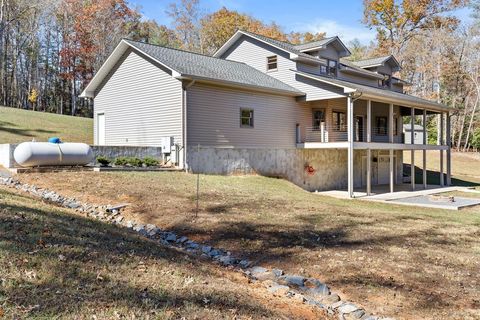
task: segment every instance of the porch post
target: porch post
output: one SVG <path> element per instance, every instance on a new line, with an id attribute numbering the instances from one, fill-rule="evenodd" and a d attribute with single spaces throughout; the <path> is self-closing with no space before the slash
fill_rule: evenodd
<path id="1" fill-rule="evenodd" d="M 415 151 L 413 148 L 411 151 L 411 184 L 412 190 L 415 190 Z M 414 139 L 415 137 L 415 108 L 411 106 L 411 144 L 414 145 L 415 143 Z"/>
<path id="2" fill-rule="evenodd" d="M 449 113 L 447 113 L 446 116 L 446 143 L 448 148 L 446 154 L 446 162 L 447 169 L 446 167 L 447 173 L 447 180 L 446 182 L 447 186 L 451 186 L 451 118 Z"/>
<path id="3" fill-rule="evenodd" d="M 354 198 L 354 183 L 353 178 L 354 180 L 353 169 L 354 154 L 353 143 L 353 123 L 354 125 L 353 116 L 353 101 L 350 95 L 347 98 L 347 130 L 348 140 L 347 138 L 348 144 L 348 165 L 347 163 L 348 169 L 348 193 L 350 198 Z"/>
<path id="4" fill-rule="evenodd" d="M 389 151 L 390 177 L 390 192 L 393 193 L 394 191 L 394 153 L 392 148 L 391 147 Z M 389 104 L 389 122 L 388 126 L 389 132 L 389 141 L 392 145 L 393 141 L 393 104 Z"/>
<path id="5" fill-rule="evenodd" d="M 423 180 L 423 185 L 424 189 L 427 189 L 427 175 L 426 162 L 427 164 L 426 157 L 427 152 L 425 148 L 423 151 L 423 172 L 422 176 Z M 425 109 L 423 109 L 423 119 L 422 123 L 423 127 L 423 145 L 427 145 L 426 128 L 427 122 L 426 124 L 427 116 L 427 110 Z"/>
<path id="6" fill-rule="evenodd" d="M 442 111 L 439 116 L 439 128 L 438 137 L 437 139 L 438 145 L 443 146 L 444 142 L 444 138 L 443 140 L 444 134 L 444 122 L 444 115 Z M 440 186 L 443 187 L 444 185 L 444 154 L 443 150 L 440 150 Z"/>
<path id="7" fill-rule="evenodd" d="M 371 195 L 371 150 L 369 146 L 367 149 L 367 179 L 367 195 Z M 367 143 L 371 143 L 371 100 L 367 100 Z"/>

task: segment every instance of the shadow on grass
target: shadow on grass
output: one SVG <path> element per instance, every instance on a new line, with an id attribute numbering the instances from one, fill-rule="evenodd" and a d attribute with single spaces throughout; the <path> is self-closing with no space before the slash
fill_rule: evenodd
<path id="1" fill-rule="evenodd" d="M 6 132 L 15 135 L 17 135 L 25 137 L 35 137 L 35 134 L 41 133 L 48 134 L 54 134 L 59 132 L 57 131 L 41 129 L 26 129 L 18 128 L 18 125 L 14 124 L 10 122 L 2 121 L 0 121 L 0 131 Z"/>
<path id="2" fill-rule="evenodd" d="M 480 181 L 475 181 L 474 179 L 468 180 L 452 177 L 452 185 L 454 186 L 473 187 L 480 186 Z M 440 185 L 440 173 L 436 171 L 427 170 L 427 184 L 434 185 Z M 419 167 L 415 166 L 415 177 L 416 183 L 421 183 L 423 180 L 423 169 Z M 408 164 L 404 164 L 404 173 L 409 176 L 411 171 L 411 166 Z M 446 174 L 445 177 L 446 180 Z"/>
<path id="3" fill-rule="evenodd" d="M 171 289 L 168 276 L 152 273 L 150 285 L 140 281 L 137 269 L 142 262 L 156 267 L 159 272 L 158 265 L 181 273 L 191 272 L 198 275 L 202 263 L 191 259 L 186 259 L 184 254 L 158 244 L 154 241 L 143 238 L 132 231 L 76 215 L 64 213 L 51 207 L 48 211 L 34 207 L 35 200 L 0 190 L 0 281 L 0 305 L 6 302 L 12 308 L 28 309 L 37 305 L 28 316 L 47 317 L 55 315 L 72 315 L 87 307 L 94 315 L 96 309 L 117 308 L 148 313 L 155 311 L 160 312 L 168 308 L 191 306 L 200 309 L 205 307 L 205 297 L 209 300 L 208 308 L 226 312 L 234 308 L 241 313 L 271 316 L 275 314 L 254 301 L 238 300 L 238 296 L 221 288 L 217 292 Z M 37 275 L 29 278 L 24 275 L 30 270 L 35 270 Z M 9 202 L 1 199 L 10 198 L 16 201 Z"/>

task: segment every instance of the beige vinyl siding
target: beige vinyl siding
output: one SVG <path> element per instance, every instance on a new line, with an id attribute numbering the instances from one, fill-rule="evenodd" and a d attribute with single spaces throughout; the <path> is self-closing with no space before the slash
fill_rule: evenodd
<path id="1" fill-rule="evenodd" d="M 105 113 L 105 139 L 106 145 L 121 145 L 154 146 L 160 145 L 161 137 L 173 136 L 176 143 L 182 144 L 182 87 L 181 82 L 173 78 L 166 69 L 161 68 L 146 58 L 133 51 L 129 51 L 114 69 L 106 80 L 94 99 L 94 127 L 95 143 L 98 143 L 97 126 L 97 114 Z"/>
<path id="2" fill-rule="evenodd" d="M 291 97 L 236 89 L 197 83 L 187 90 L 187 142 L 189 146 L 195 146 L 199 144 L 203 146 L 234 148 L 295 148 L 296 124 L 302 121 L 308 121 L 310 110 L 302 104 L 296 102 L 295 98 Z M 240 108 L 254 109 L 254 128 L 241 128 L 240 123 Z"/>
<path id="3" fill-rule="evenodd" d="M 245 63 L 257 69 L 262 72 L 267 72 L 267 74 L 307 94 L 306 101 L 343 97 L 342 92 L 334 87 L 322 84 L 317 81 L 310 81 L 306 78 L 297 76 L 292 70 L 297 70 L 297 63 L 289 58 L 289 53 L 282 51 L 255 39 L 243 35 L 238 41 L 229 48 L 221 57 L 226 59 Z M 278 55 L 278 70 L 269 72 L 266 71 L 266 62 L 268 57 L 273 55 Z M 319 73 L 319 65 L 318 70 Z"/>

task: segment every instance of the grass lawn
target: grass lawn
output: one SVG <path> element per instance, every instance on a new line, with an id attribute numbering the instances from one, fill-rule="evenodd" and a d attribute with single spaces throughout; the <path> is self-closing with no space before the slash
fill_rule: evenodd
<path id="1" fill-rule="evenodd" d="M 454 185 L 467 186 L 476 186 L 480 185 L 480 154 L 468 153 L 452 152 L 452 182 Z M 440 167 L 440 151 L 427 151 L 427 167 L 428 171 L 427 175 L 429 184 L 439 184 L 439 176 L 438 172 Z M 421 183 L 422 179 L 422 175 L 423 151 L 415 151 L 416 181 Z M 404 151 L 404 155 L 403 160 L 406 165 L 411 163 L 411 151 Z M 446 173 L 446 162 L 444 159 L 444 169 Z"/>
<path id="2" fill-rule="evenodd" d="M 20 175 L 20 179 L 95 203 L 130 203 L 126 214 L 140 221 L 154 223 L 164 228 L 169 228 L 197 240 L 240 253 L 265 265 L 279 267 L 289 272 L 319 278 L 331 286 L 333 290 L 376 314 L 391 316 L 400 319 L 480 319 L 480 209 L 474 208 L 457 212 L 373 203 L 359 200 L 341 200 L 309 193 L 283 180 L 253 176 L 200 176 L 200 213 L 194 216 L 196 176 L 183 173 L 83 173 L 38 174 Z M 69 224 L 71 230 L 82 229 L 76 227 L 77 221 Z"/>
<path id="3" fill-rule="evenodd" d="M 130 231 L 83 217 L 70 211 L 42 203 L 37 200 L 1 187 L 0 192 L 0 318 L 11 319 L 227 319 L 284 319 L 294 314 L 303 319 L 324 319 L 324 315 L 306 305 L 294 304 L 286 298 L 272 296 L 260 285 L 249 284 L 247 279 L 240 274 L 194 258 L 141 237 Z"/>
<path id="4" fill-rule="evenodd" d="M 4 107 L 0 107 L 0 143 L 18 143 L 32 140 L 34 137 L 36 141 L 47 141 L 48 138 L 54 136 L 59 137 L 66 142 L 82 142 L 90 144 L 93 142 L 93 120 L 89 118 L 75 117 L 41 112 L 37 112 L 20 109 Z"/>

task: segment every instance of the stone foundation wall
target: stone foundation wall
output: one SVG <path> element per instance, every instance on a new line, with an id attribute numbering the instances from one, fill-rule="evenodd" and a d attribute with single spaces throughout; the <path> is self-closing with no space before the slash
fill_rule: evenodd
<path id="1" fill-rule="evenodd" d="M 91 146 L 95 159 L 99 156 L 104 156 L 110 159 L 114 159 L 120 157 L 137 157 L 139 158 L 152 157 L 162 161 L 163 156 L 161 147 L 140 147 L 130 146 Z"/>
<path id="2" fill-rule="evenodd" d="M 231 149 L 208 147 L 193 147 L 188 150 L 187 160 L 190 171 L 203 173 L 228 175 L 237 174 L 256 174 L 267 176 L 284 178 L 309 191 L 320 191 L 347 188 L 347 149 L 341 149 Z M 361 188 L 365 184 L 362 170 L 362 158 L 366 156 L 366 150 L 356 150 L 354 154 L 354 188 Z M 400 182 L 402 177 L 402 151 L 396 152 L 397 159 L 397 181 Z M 372 158 L 379 153 L 372 152 Z M 376 168 L 372 168 L 374 177 Z M 372 179 L 372 184 L 377 180 Z M 310 171 L 305 168 L 314 169 Z"/>

